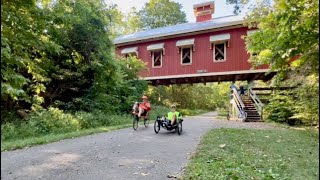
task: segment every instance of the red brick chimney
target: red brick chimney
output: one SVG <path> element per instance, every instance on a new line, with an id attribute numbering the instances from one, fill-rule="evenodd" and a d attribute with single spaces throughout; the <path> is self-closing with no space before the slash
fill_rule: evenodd
<path id="1" fill-rule="evenodd" d="M 196 15 L 196 22 L 200 22 L 210 20 L 212 19 L 212 15 L 214 12 L 214 1 L 209 1 L 211 2 L 199 3 L 201 4 L 196 4 L 193 6 L 195 17 Z"/>

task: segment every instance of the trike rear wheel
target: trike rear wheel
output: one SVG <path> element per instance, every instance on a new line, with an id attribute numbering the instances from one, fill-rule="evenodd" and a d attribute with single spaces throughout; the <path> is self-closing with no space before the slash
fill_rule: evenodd
<path id="1" fill-rule="evenodd" d="M 179 122 L 177 125 L 176 130 L 179 136 L 180 135 L 181 135 L 183 130 L 182 129 L 182 122 Z"/>
<path id="2" fill-rule="evenodd" d="M 145 119 L 144 122 L 144 126 L 147 127 L 148 127 L 150 122 L 149 123 L 149 119 Z"/>

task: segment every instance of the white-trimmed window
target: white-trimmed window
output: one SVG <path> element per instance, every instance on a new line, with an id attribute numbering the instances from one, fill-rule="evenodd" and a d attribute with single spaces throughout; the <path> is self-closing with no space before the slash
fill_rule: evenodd
<path id="1" fill-rule="evenodd" d="M 213 53 L 214 55 L 214 61 L 217 62 L 221 62 L 226 61 L 226 42 L 222 42 L 224 43 L 214 43 Z"/>
<path id="2" fill-rule="evenodd" d="M 210 49 L 213 49 L 213 61 L 216 62 L 225 62 L 227 59 L 227 47 L 229 47 L 230 43 L 230 34 L 228 33 L 224 34 L 222 34 L 210 36 L 210 40 L 211 46 L 210 44 Z"/>
<path id="3" fill-rule="evenodd" d="M 162 67 L 162 63 L 164 52 L 164 43 L 157 43 L 159 44 L 154 44 L 147 46 L 147 50 L 151 52 L 152 60 L 152 67 L 155 68 L 160 68 Z"/>
<path id="4" fill-rule="evenodd" d="M 157 50 L 159 51 L 152 51 L 152 67 L 154 68 L 158 68 L 162 67 L 162 50 Z"/>
<path id="5" fill-rule="evenodd" d="M 192 47 L 182 47 L 181 50 L 181 64 L 184 65 L 192 64 Z"/>
<path id="6" fill-rule="evenodd" d="M 194 51 L 195 50 L 194 45 L 194 39 L 187 39 L 185 40 L 180 40 L 176 42 L 176 46 L 178 47 L 178 53 L 180 53 L 181 65 L 191 65 L 192 63 L 192 51 Z"/>

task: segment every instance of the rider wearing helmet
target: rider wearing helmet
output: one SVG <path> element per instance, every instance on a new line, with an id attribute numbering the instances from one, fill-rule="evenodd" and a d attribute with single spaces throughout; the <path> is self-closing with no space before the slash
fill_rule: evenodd
<path id="1" fill-rule="evenodd" d="M 181 115 L 177 110 L 176 112 L 176 107 L 173 103 L 173 105 L 171 105 L 171 110 L 169 113 L 168 111 L 167 118 L 169 120 L 168 125 L 172 125 L 171 126 L 175 124 L 176 120 L 181 117 Z"/>
<path id="2" fill-rule="evenodd" d="M 151 106 L 150 102 L 147 101 L 148 97 L 144 95 L 143 97 L 142 95 L 142 99 L 143 101 L 144 102 L 140 103 L 139 107 L 139 111 L 138 116 L 140 118 L 142 116 L 146 118 L 147 120 L 149 113 L 150 109 L 151 111 Z"/>

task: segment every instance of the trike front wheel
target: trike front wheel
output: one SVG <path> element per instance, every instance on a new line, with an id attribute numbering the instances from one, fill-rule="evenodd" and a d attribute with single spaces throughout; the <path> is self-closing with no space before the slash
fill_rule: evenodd
<path id="1" fill-rule="evenodd" d="M 133 129 L 136 130 L 138 129 L 138 122 L 139 120 L 137 116 L 134 116 L 133 119 Z"/>
<path id="2" fill-rule="evenodd" d="M 154 123 L 154 129 L 155 133 L 158 133 L 160 130 L 160 125 L 158 119 L 156 119 Z"/>

